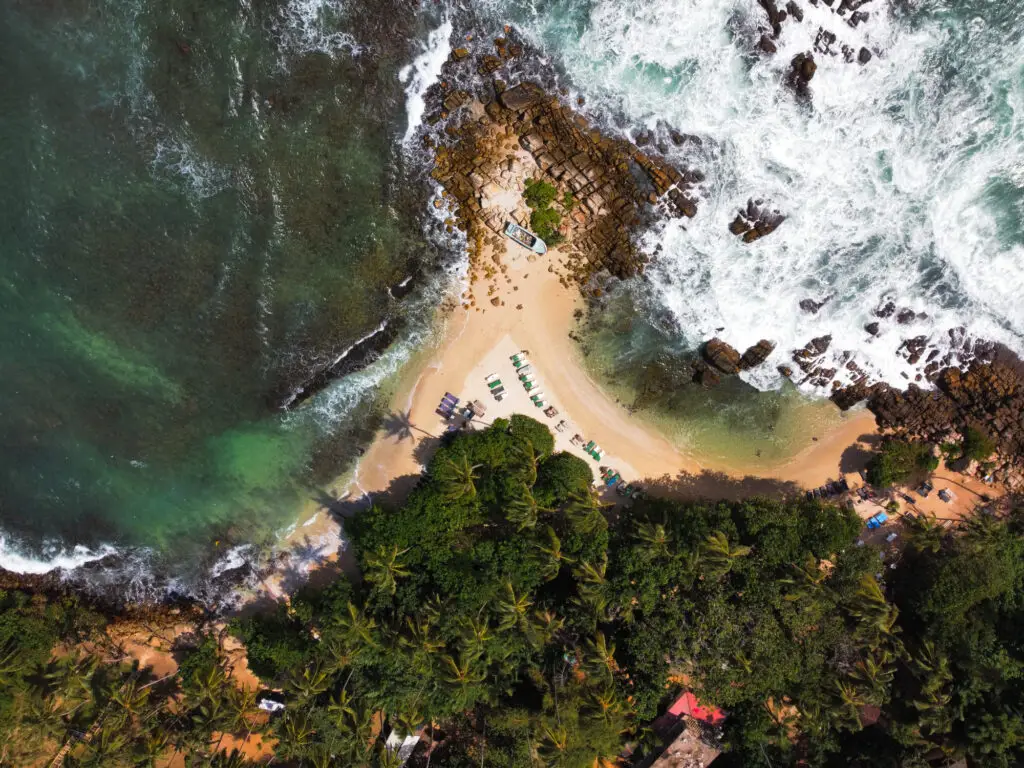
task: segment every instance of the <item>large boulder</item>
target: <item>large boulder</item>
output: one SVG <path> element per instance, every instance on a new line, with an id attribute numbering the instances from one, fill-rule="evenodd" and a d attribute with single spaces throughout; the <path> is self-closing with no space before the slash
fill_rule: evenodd
<path id="1" fill-rule="evenodd" d="M 503 106 L 510 110 L 520 112 L 533 106 L 545 99 L 545 91 L 538 85 L 531 82 L 525 82 L 502 92 L 499 98 Z"/>
<path id="2" fill-rule="evenodd" d="M 737 374 L 740 369 L 741 355 L 736 349 L 719 338 L 715 337 L 706 343 L 702 352 L 706 361 L 724 374 Z"/>
<path id="3" fill-rule="evenodd" d="M 776 345 L 772 342 L 763 338 L 756 344 L 748 348 L 742 355 L 739 366 L 741 370 L 748 370 L 762 364 L 774 350 Z"/>

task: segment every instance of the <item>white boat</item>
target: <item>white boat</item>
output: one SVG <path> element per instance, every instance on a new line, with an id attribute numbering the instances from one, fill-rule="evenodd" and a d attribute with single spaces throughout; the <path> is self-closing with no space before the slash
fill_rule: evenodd
<path id="1" fill-rule="evenodd" d="M 541 238 L 513 222 L 508 222 L 505 227 L 504 234 L 516 242 L 535 253 L 543 255 L 547 252 L 547 246 Z"/>

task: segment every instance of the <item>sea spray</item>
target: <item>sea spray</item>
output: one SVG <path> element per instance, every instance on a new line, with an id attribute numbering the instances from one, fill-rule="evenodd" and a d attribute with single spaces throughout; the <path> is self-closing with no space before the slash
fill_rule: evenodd
<path id="1" fill-rule="evenodd" d="M 403 140 L 404 144 L 410 142 L 420 127 L 426 107 L 424 98 L 427 91 L 438 79 L 442 66 L 449 56 L 449 42 L 453 29 L 452 22 L 446 18 L 437 29 L 431 32 L 421 54 L 410 64 L 401 69 L 398 76 L 400 81 L 406 85 L 406 109 L 408 121 Z"/>
<path id="2" fill-rule="evenodd" d="M 1024 273 L 1024 233 L 1011 224 L 1024 210 L 1020 169 L 1024 164 L 1019 71 L 1024 64 L 1024 48 L 1006 43 L 1024 5 L 934 4 L 911 9 L 874 3 L 868 20 L 853 30 L 826 7 L 803 4 L 804 22 L 786 22 L 774 57 L 753 52 L 765 12 L 752 0 L 628 2 L 609 0 L 559 2 L 541 13 L 532 4 L 495 0 L 483 3 L 495 23 L 511 20 L 553 57 L 605 128 L 633 136 L 642 128 L 656 129 L 656 146 L 679 163 L 705 171 L 698 216 L 689 223 L 669 222 L 647 235 L 649 250 L 662 246 L 648 275 L 652 311 L 665 306 L 677 317 L 679 333 L 690 347 L 719 334 L 741 349 L 766 336 L 779 344 L 769 363 L 743 376 L 760 388 L 776 388 L 782 380 L 774 368 L 813 337 L 832 335 L 831 348 L 820 365 L 836 368 L 839 382 L 858 376 L 848 362 L 873 378 L 902 384 L 921 373 L 901 349 L 905 340 L 922 334 L 942 358 L 951 349 L 947 330 L 963 326 L 970 337 L 1000 341 L 1024 351 L 1024 305 L 1017 301 Z M 844 41 L 878 52 L 866 65 L 820 54 L 808 104 L 783 84 L 792 57 L 813 48 L 818 26 L 836 27 Z M 727 231 L 730 222 L 750 198 L 763 198 L 789 217 L 774 234 L 746 245 Z M 865 331 L 875 309 L 890 301 L 915 313 L 909 326 L 883 322 L 877 337 Z M 703 140 L 678 147 L 668 137 L 668 126 Z M 804 298 L 826 302 L 816 315 L 799 310 Z"/>

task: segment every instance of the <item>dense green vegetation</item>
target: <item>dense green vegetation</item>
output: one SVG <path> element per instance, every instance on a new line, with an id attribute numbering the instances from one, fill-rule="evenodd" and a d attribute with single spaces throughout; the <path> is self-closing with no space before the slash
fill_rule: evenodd
<path id="1" fill-rule="evenodd" d="M 558 210 L 551 207 L 557 196 L 557 189 L 550 183 L 540 180 L 527 179 L 525 183 L 526 187 L 523 196 L 524 200 L 531 209 L 530 225 L 532 230 L 542 238 L 549 245 L 556 245 L 563 241 L 564 237 L 558 230 L 562 217 Z M 575 201 L 568 192 L 563 199 L 563 205 L 568 212 L 574 206 Z"/>
<path id="2" fill-rule="evenodd" d="M 963 438 L 963 456 L 970 460 L 983 461 L 989 458 L 995 450 L 995 444 L 991 437 L 983 430 L 978 427 L 971 426 L 966 429 Z"/>
<path id="3" fill-rule="evenodd" d="M 442 444 L 417 488 L 399 509 L 373 508 L 346 524 L 365 579 L 297 595 L 287 607 L 234 622 L 233 630 L 247 645 L 250 666 L 267 686 L 281 689 L 289 707 L 265 726 L 276 740 L 276 765 L 386 767 L 396 763 L 382 742 L 390 728 L 404 734 L 425 727 L 424 743 L 411 765 L 426 766 L 425 746 L 438 742 L 429 759 L 433 768 L 588 768 L 618 765 L 625 744 L 641 756 L 657 746 L 646 726 L 686 687 L 726 711 L 721 766 L 922 766 L 964 756 L 974 765 L 1011 766 L 1024 757 L 1024 653 L 1019 628 L 1024 620 L 1024 530 L 1019 519 L 982 517 L 957 534 L 917 521 L 904 534 L 909 546 L 896 570 L 881 566 L 877 549 L 855 545 L 862 523 L 846 509 L 805 500 L 687 503 L 650 499 L 627 510 L 608 507 L 592 493 L 592 470 L 584 460 L 557 451 L 546 427 L 524 416 L 479 432 L 459 433 Z M 145 680 L 122 662 L 103 660 L 89 679 L 87 704 L 78 705 L 68 681 L 57 695 L 42 671 L 62 668 L 47 649 L 95 634 L 103 621 L 85 610 L 7 595 L 0 622 L 4 651 L 1 739 L 36 744 L 27 734 L 44 733 L 55 751 L 70 727 L 85 732 L 94 721 L 112 722 L 123 739 L 102 752 L 80 746 L 68 764 L 145 765 L 143 751 L 179 749 L 197 765 L 208 765 L 223 731 L 242 736 L 263 723 L 251 716 L 252 700 L 224 681 L 224 663 L 215 638 L 200 635 L 183 648 L 179 673 L 132 710 L 121 702 Z M 45 727 L 38 709 L 56 711 Z M 167 707 L 167 693 L 180 697 L 180 706 Z"/>
<path id="4" fill-rule="evenodd" d="M 938 468 L 938 459 L 933 454 L 930 444 L 895 439 L 891 439 L 884 442 L 879 452 L 872 458 L 867 470 L 869 483 L 879 488 L 886 488 L 918 478 L 923 478 L 924 474 Z"/>

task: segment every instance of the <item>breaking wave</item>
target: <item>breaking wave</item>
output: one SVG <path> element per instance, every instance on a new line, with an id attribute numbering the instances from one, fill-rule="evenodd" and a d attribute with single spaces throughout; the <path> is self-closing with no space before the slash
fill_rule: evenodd
<path id="1" fill-rule="evenodd" d="M 850 359 L 871 377 L 901 384 L 919 372 L 899 353 L 905 339 L 920 336 L 941 353 L 951 347 L 950 329 L 964 327 L 968 336 L 1000 342 L 1024 353 L 1024 304 L 1018 300 L 1024 280 L 1024 134 L 1022 130 L 1024 49 L 1018 29 L 1024 6 L 1020 0 L 999 5 L 972 2 L 887 5 L 878 0 L 865 7 L 870 17 L 854 30 L 824 4 L 799 3 L 805 20 L 787 20 L 773 56 L 752 53 L 766 15 L 755 0 L 576 0 L 547 4 L 541 12 L 533 3 L 486 0 L 496 24 L 514 19 L 534 42 L 551 55 L 606 129 L 635 137 L 640 129 L 653 129 L 658 147 L 680 164 L 705 171 L 696 219 L 670 222 L 647 234 L 646 246 L 661 249 L 648 275 L 651 312 L 668 307 L 689 345 L 718 334 L 740 349 L 766 336 L 779 344 L 769 364 L 748 375 L 757 388 L 776 388 L 782 381 L 774 369 L 815 336 L 833 336 L 827 364 L 838 368 L 840 381 L 855 376 L 842 367 Z M 784 83 L 793 56 L 813 49 L 818 28 L 832 29 L 849 47 L 875 52 L 866 65 L 817 52 L 811 102 L 803 104 Z M 728 232 L 729 223 L 750 198 L 766 200 L 788 217 L 776 233 L 747 245 Z M 875 309 L 891 301 L 917 315 L 908 326 L 883 319 L 877 338 L 864 330 Z M 702 139 L 679 146 L 669 139 L 669 127 Z M 815 314 L 799 310 L 801 299 L 827 303 Z"/>

